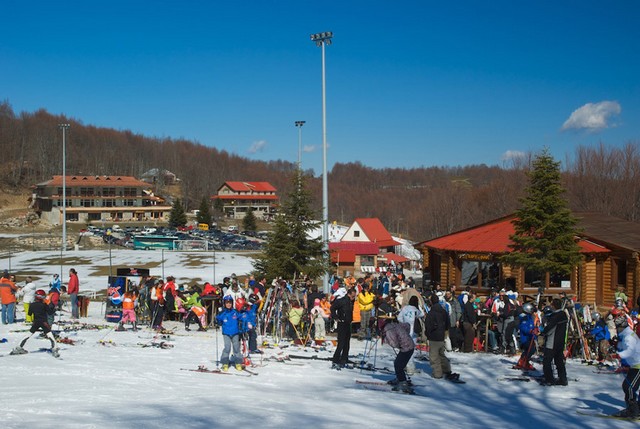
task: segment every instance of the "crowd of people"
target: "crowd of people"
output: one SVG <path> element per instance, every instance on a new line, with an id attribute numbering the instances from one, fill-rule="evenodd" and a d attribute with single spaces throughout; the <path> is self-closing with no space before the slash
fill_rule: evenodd
<path id="1" fill-rule="evenodd" d="M 273 323 L 269 306 L 273 307 L 277 299 L 287 298 L 279 316 L 284 320 L 288 339 L 306 344 L 311 338 L 321 345 L 332 332 L 337 337 L 331 367 L 339 370 L 349 363 L 349 352 L 353 334 L 359 341 L 376 341 L 380 339 L 398 350 L 394 365 L 396 377 L 392 382 L 399 391 L 412 392 L 409 375 L 416 371 L 412 356 L 416 347 L 428 346 L 432 378 L 457 380 L 459 375 L 453 372 L 447 354 L 451 352 L 469 353 L 483 351 L 520 356 L 513 368 L 534 371 L 532 360 L 537 353 L 542 359 L 543 384 L 549 386 L 567 386 L 568 380 L 564 359 L 575 354 L 575 344 L 588 349 L 600 363 L 620 361 L 627 374 L 622 386 L 627 406 L 621 415 L 634 417 L 639 415 L 637 392 L 640 385 L 639 297 L 634 307 L 623 291 L 617 291 L 615 305 L 603 314 L 581 305 L 564 295 L 540 302 L 535 300 L 523 301 L 516 291 L 508 289 L 493 290 L 485 297 L 478 297 L 469 287 L 459 293 L 455 286 L 443 287 L 435 282 L 429 289 L 418 291 L 412 278 L 405 278 L 401 271 L 390 270 L 376 275 L 368 274 L 360 278 L 332 276 L 329 293 L 323 293 L 308 277 L 294 282 L 279 278 L 269 283 L 265 277 L 246 276 L 242 281 L 234 273 L 218 284 L 178 285 L 173 275 L 164 279 L 142 278 L 139 284 L 131 284 L 122 297 L 122 316 L 116 329 L 123 330 L 128 323 L 136 331 L 139 318 L 143 318 L 154 329 L 162 331 L 164 320 L 182 321 L 187 332 L 194 323 L 201 332 L 214 325 L 221 328 L 224 346 L 220 362 L 224 370 L 232 366 L 241 367 L 250 353 L 261 353 L 257 340 L 259 333 L 264 334 Z M 0 280 L 3 324 L 14 323 L 18 299 L 22 299 L 26 322 L 32 324 L 29 334 L 15 350 L 19 353 L 32 334 L 40 330 L 50 339 L 53 351 L 57 350 L 51 327 L 61 302 L 60 295 L 67 293 L 71 304 L 70 318 L 78 319 L 79 282 L 76 271 L 70 268 L 68 284 L 64 286 L 56 273 L 50 281 L 48 291 L 37 288 L 29 276 L 20 285 L 6 270 Z"/>

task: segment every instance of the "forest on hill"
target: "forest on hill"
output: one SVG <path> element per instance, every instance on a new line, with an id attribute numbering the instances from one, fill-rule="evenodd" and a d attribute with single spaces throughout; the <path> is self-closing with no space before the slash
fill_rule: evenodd
<path id="1" fill-rule="evenodd" d="M 0 104 L 0 150 L 4 157 L 3 167 L 0 171 L 0 187 L 4 189 L 24 189 L 62 173 L 62 133 L 57 125 L 70 122 L 66 150 L 66 170 L 68 175 L 124 175 L 137 177 L 154 168 L 170 170 L 181 180 L 182 198 L 187 210 L 196 209 L 202 198 L 212 196 L 224 181 L 269 181 L 283 198 L 291 188 L 291 177 L 297 166 L 289 161 L 255 161 L 188 140 L 149 137 L 131 132 L 87 125 L 78 120 L 40 110 L 16 114 L 7 100 Z M 335 164 L 329 173 L 329 220 L 349 224 L 357 217 L 378 217 L 392 233 L 418 241 L 433 238 L 512 213 L 516 209 L 528 181 L 526 175 L 533 153 L 506 166 L 475 165 L 451 167 L 398 168 L 373 169 L 356 161 Z M 576 211 L 599 212 L 640 223 L 640 142 L 634 141 L 617 148 L 601 144 L 594 147 L 578 146 L 563 164 L 563 178 L 570 207 Z M 309 171 L 309 185 L 314 197 L 314 207 L 320 216 L 322 202 L 321 179 Z M 162 183 L 156 192 L 162 195 Z"/>

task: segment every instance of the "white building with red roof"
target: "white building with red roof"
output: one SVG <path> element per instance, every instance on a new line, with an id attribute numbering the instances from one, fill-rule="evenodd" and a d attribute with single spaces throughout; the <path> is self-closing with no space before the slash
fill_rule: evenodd
<path id="1" fill-rule="evenodd" d="M 226 217 L 234 219 L 243 219 L 251 208 L 258 219 L 270 220 L 275 215 L 278 202 L 278 198 L 276 194 L 276 188 L 267 182 L 250 182 L 228 181 L 219 187 L 217 194 L 210 199 L 214 202 L 219 201 L 222 203 L 223 211 Z"/>
<path id="2" fill-rule="evenodd" d="M 77 175 L 75 176 L 66 176 L 64 185 L 66 200 L 66 220 L 87 223 L 93 221 L 129 221 L 166 220 L 171 210 L 171 206 L 167 204 L 163 198 L 154 195 L 149 184 L 130 176 L 95 176 Z M 63 208 L 63 176 L 54 176 L 51 180 L 34 185 L 31 207 L 40 214 L 41 218 L 53 224 L 61 224 Z"/>

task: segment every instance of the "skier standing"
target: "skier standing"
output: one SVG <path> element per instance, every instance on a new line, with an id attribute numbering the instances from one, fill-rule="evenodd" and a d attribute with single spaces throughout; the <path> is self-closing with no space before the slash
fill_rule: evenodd
<path id="1" fill-rule="evenodd" d="M 551 305 L 553 310 L 548 317 L 544 327 L 545 347 L 543 361 L 543 368 L 545 385 L 561 385 L 565 386 L 568 384 L 565 365 L 564 352 L 568 323 L 568 317 L 566 313 L 562 308 L 562 302 L 559 298 L 554 298 Z M 555 364 L 558 376 L 557 380 L 553 378 L 552 362 Z"/>
<path id="2" fill-rule="evenodd" d="M 625 396 L 626 408 L 615 415 L 622 417 L 637 418 L 640 414 L 637 398 L 637 391 L 640 386 L 640 341 L 635 333 L 630 327 L 625 315 L 621 314 L 616 317 L 615 322 L 619 338 L 618 345 L 619 357 L 623 366 L 628 366 L 629 369 L 621 386 Z"/>
<path id="3" fill-rule="evenodd" d="M 224 344 L 224 348 L 220 360 L 222 364 L 222 370 L 227 371 L 229 367 L 230 363 L 235 363 L 235 368 L 240 371 L 244 368 L 242 366 L 243 358 L 240 349 L 240 333 L 241 315 L 234 307 L 234 301 L 232 297 L 228 295 L 223 298 L 223 307 L 217 317 L 217 322 L 221 325 Z M 232 357 L 230 354 L 233 347 Z"/>
<path id="4" fill-rule="evenodd" d="M 520 321 L 519 327 L 520 333 L 520 341 L 522 353 L 519 360 L 514 368 L 530 371 L 536 370 L 531 364 L 530 360 L 535 351 L 535 341 L 539 332 L 539 331 L 534 314 L 535 309 L 532 303 L 528 302 L 523 305 L 523 310 L 524 312 L 519 315 Z"/>
<path id="5" fill-rule="evenodd" d="M 449 380 L 457 380 L 458 374 L 452 373 L 449 359 L 445 356 L 445 332 L 449 329 L 450 325 L 449 316 L 444 308 L 440 305 L 440 300 L 437 294 L 432 294 L 430 297 L 431 307 L 425 318 L 425 331 L 430 345 L 429 354 L 433 378 L 440 379 L 444 376 Z"/>
<path id="6" fill-rule="evenodd" d="M 351 330 L 351 325 L 353 314 L 353 305 L 356 295 L 356 288 L 351 288 L 347 293 L 344 288 L 340 288 L 334 295 L 335 298 L 331 307 L 331 314 L 334 321 L 337 321 L 337 345 L 332 360 L 333 364 L 331 369 L 340 369 L 348 363 L 348 357 L 350 348 Z"/>
<path id="7" fill-rule="evenodd" d="M 44 290 L 40 289 L 35 292 L 35 301 L 29 307 L 29 313 L 33 318 L 33 322 L 29 332 L 31 333 L 21 341 L 20 345 L 15 348 L 10 354 L 24 354 L 28 352 L 23 348 L 24 346 L 34 333 L 41 329 L 51 343 L 51 352 L 55 357 L 59 357 L 59 353 L 57 348 L 55 339 L 51 331 L 51 326 L 48 321 L 48 315 L 51 315 L 55 313 L 55 308 L 53 303 L 45 303 L 45 297 L 46 295 Z"/>

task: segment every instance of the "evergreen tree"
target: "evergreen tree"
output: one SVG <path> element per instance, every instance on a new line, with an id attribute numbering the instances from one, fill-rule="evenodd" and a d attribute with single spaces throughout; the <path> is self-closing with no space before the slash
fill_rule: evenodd
<path id="1" fill-rule="evenodd" d="M 302 272 L 312 278 L 319 277 L 330 269 L 325 254 L 321 237 L 310 238 L 309 233 L 320 227 L 320 222 L 316 220 L 316 215 L 311 208 L 311 199 L 310 194 L 306 187 L 306 179 L 299 170 L 294 173 L 292 190 L 283 202 L 275 218 L 273 231 L 269 235 L 261 254 L 254 263 L 254 267 L 258 273 L 273 278 L 280 276 L 287 279 L 299 278 Z"/>
<path id="2" fill-rule="evenodd" d="M 170 214 L 169 221 L 169 226 L 174 228 L 178 227 L 182 227 L 186 226 L 187 222 L 187 217 L 184 209 L 179 198 L 174 201 Z"/>
<path id="3" fill-rule="evenodd" d="M 244 232 L 245 231 L 251 231 L 255 232 L 257 229 L 257 219 L 254 213 L 252 208 L 249 208 L 249 209 L 242 222 Z"/>
<path id="4" fill-rule="evenodd" d="M 529 184 L 525 191 L 525 196 L 520 199 L 521 206 L 516 212 L 516 219 L 514 220 L 515 234 L 510 237 L 512 251 L 501 258 L 502 262 L 515 267 L 521 267 L 531 271 L 554 274 L 570 274 L 573 269 L 581 260 L 580 249 L 576 241 L 577 231 L 577 221 L 569 209 L 567 201 L 563 197 L 564 189 L 561 183 L 560 162 L 556 162 L 546 147 L 541 154 L 535 157 L 532 170 L 528 172 Z"/>
<path id="5" fill-rule="evenodd" d="M 209 201 L 207 197 L 203 197 L 200 204 L 198 213 L 196 217 L 198 224 L 204 224 L 211 225 L 211 213 Z"/>

